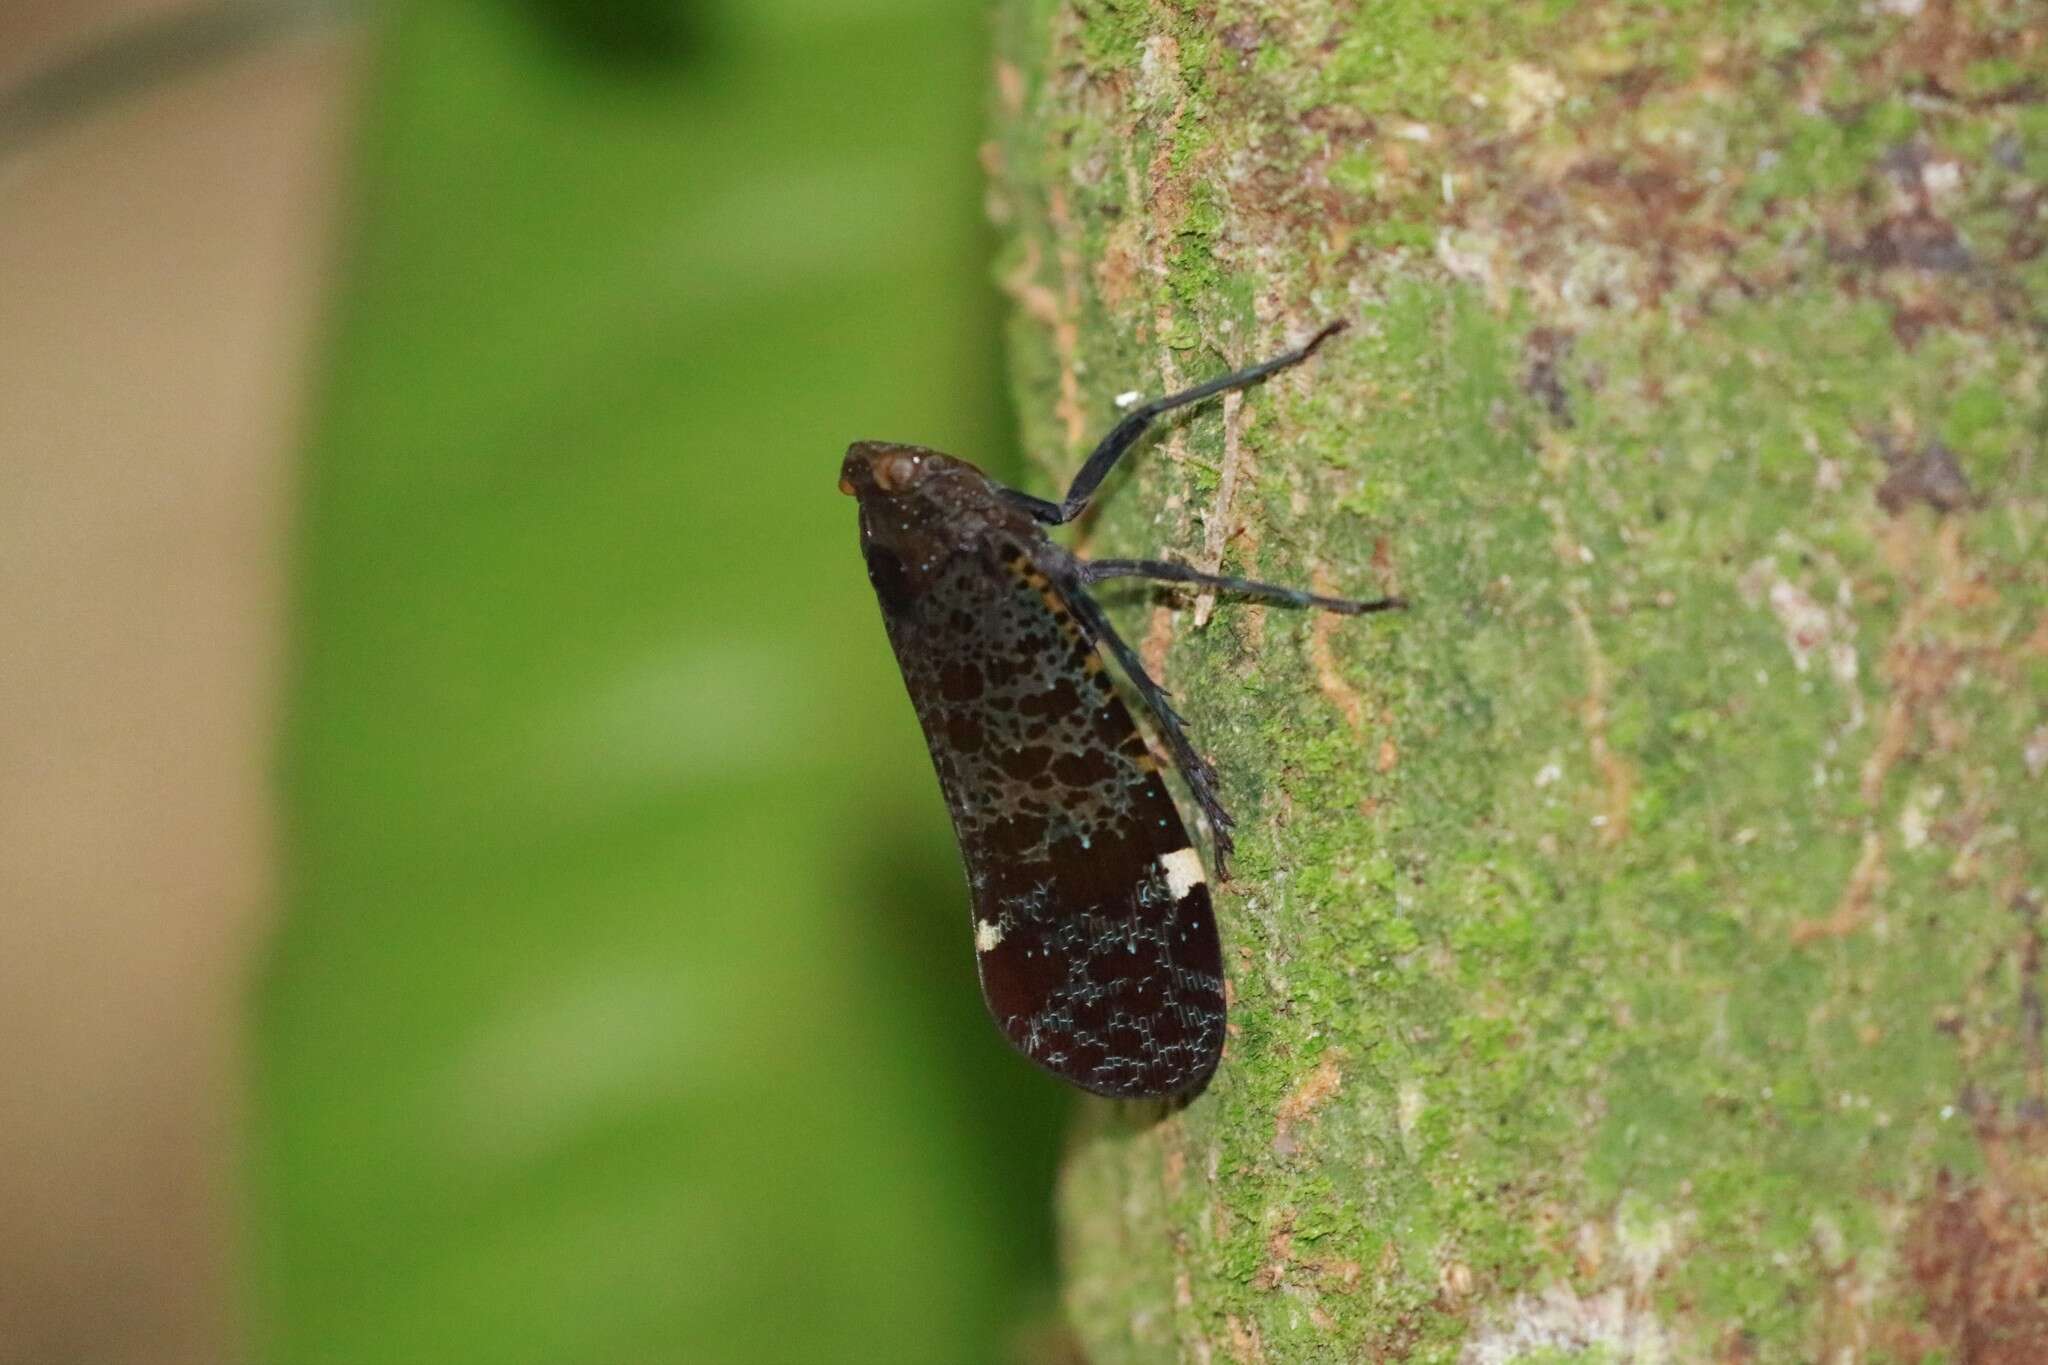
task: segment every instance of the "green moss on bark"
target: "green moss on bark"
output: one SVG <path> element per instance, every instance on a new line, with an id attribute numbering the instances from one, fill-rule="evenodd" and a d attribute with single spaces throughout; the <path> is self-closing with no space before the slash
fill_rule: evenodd
<path id="1" fill-rule="evenodd" d="M 1226 604 L 1209 623 L 1133 598 L 1117 614 L 1161 663 L 1241 820 L 1237 877 L 1219 897 L 1233 974 L 1233 1039 L 1218 1082 L 1184 1113 L 1091 1113 L 1062 1183 L 1071 1312 L 1094 1360 L 1732 1360 L 2036 1358 L 2048 1349 L 2041 1239 L 2048 1212 L 2040 985 L 2048 628 L 2043 99 L 2048 36 L 2025 6 L 1957 2 L 1897 15 L 1858 6 L 1061 4 L 1014 0 L 1002 7 L 994 176 L 1025 433 L 1055 488 L 1127 388 L 1165 389 L 1259 357 L 1336 315 L 1361 325 L 1309 367 L 1163 434 L 1081 535 L 1097 553 L 1178 553 L 1264 577 L 1411 596 L 1406 617 L 1338 623 Z"/>

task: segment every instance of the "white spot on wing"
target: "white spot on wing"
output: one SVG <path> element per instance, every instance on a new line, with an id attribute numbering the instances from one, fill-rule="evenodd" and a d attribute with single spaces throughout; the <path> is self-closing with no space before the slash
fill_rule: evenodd
<path id="1" fill-rule="evenodd" d="M 999 924 L 987 921 L 977 921 L 975 931 L 975 944 L 977 952 L 986 953 L 999 945 L 1004 937 L 1003 929 Z"/>
<path id="2" fill-rule="evenodd" d="M 1176 900 L 1184 898 L 1193 887 L 1205 884 L 1206 879 L 1199 856 L 1192 847 L 1162 855 L 1158 861 L 1167 879 L 1170 891 Z"/>

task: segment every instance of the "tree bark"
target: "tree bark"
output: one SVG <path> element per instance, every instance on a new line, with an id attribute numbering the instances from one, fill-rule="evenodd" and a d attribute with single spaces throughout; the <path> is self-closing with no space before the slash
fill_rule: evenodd
<path id="1" fill-rule="evenodd" d="M 2048 611 L 2048 402 L 2048 33 L 2037 7 L 1980 3 L 1688 7 L 1003 0 L 990 161 L 1024 431 L 1048 490 L 1068 477 L 1126 389 L 1155 394 L 1267 356 L 1338 316 L 1355 327 L 1302 368 L 1192 414 L 1143 447 L 1078 536 L 1092 554 L 1178 554 L 1205 568 L 1414 603 L 1400 618 L 1333 619 L 1189 598 L 1126 598 L 1112 608 L 1184 709 L 1240 821 L 1234 879 L 1218 895 L 1233 997 L 1229 1051 L 1215 1084 L 1177 1113 L 1088 1109 L 1060 1187 L 1069 1310 L 1091 1360 L 2048 1360 L 2048 1135 L 2041 988 Z"/>

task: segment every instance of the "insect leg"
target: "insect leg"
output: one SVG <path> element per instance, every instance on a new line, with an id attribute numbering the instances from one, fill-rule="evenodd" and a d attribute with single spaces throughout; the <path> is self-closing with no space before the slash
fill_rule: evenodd
<path id="1" fill-rule="evenodd" d="M 1327 597 L 1288 587 L 1232 577 L 1209 574 L 1177 562 L 1157 560 L 1096 559 L 1077 562 L 1083 583 L 1093 583 L 1121 577 L 1134 577 L 1166 582 L 1186 583 L 1301 608 L 1311 607 L 1347 615 L 1356 615 L 1406 607 L 1405 600 L 1397 597 L 1363 600 Z"/>
<path id="2" fill-rule="evenodd" d="M 1101 608 L 1078 583 L 1067 596 L 1070 608 L 1090 635 L 1107 649 L 1145 705 L 1195 801 L 1211 823 L 1218 879 L 1228 879 L 1227 859 L 1234 846 L 1229 833 L 1235 822 L 1219 800 L 1215 770 L 1195 749 L 1186 735 L 1184 720 L 1173 707 L 1166 692 L 1149 676 L 1135 651 L 1120 637 Z"/>
<path id="3" fill-rule="evenodd" d="M 1242 388 L 1305 360 L 1329 337 L 1344 329 L 1347 323 L 1341 320 L 1325 325 L 1303 345 L 1274 358 L 1162 398 L 1152 400 L 1133 409 L 1105 436 L 1085 461 L 1062 500 L 1057 504 L 1023 494 L 1014 495 L 1015 501 L 1039 521 L 1052 525 L 1070 522 L 1084 510 L 1096 489 L 1121 457 L 1140 438 L 1153 419 L 1169 411 L 1227 391 Z"/>

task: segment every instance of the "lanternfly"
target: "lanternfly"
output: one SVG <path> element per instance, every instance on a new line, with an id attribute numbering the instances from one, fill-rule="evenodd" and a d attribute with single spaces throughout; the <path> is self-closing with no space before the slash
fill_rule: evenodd
<path id="1" fill-rule="evenodd" d="M 1226 876 L 1232 821 L 1217 796 L 1215 772 L 1188 741 L 1181 718 L 1087 590 L 1095 582 L 1126 577 L 1190 584 L 1298 607 L 1357 614 L 1403 606 L 1395 597 L 1359 602 L 1210 574 L 1167 560 L 1080 559 L 1046 537 L 1046 528 L 1075 520 L 1112 467 L 1160 414 L 1254 382 L 1302 361 L 1344 324 L 1331 324 L 1290 353 L 1132 409 L 1093 451 L 1058 504 L 1002 486 L 962 460 L 917 446 L 861 441 L 848 448 L 838 486 L 858 499 L 861 546 L 889 636 L 943 788 L 971 884 L 974 943 L 985 1001 L 1004 1036 L 1034 1062 L 1087 1091 L 1128 1098 L 1194 1093 L 1214 1073 L 1224 1042 L 1225 1002 L 1220 944 L 1202 863 L 1148 745 L 1105 670 L 1104 650 L 1127 678 L 1212 832 L 1219 875 Z"/>

